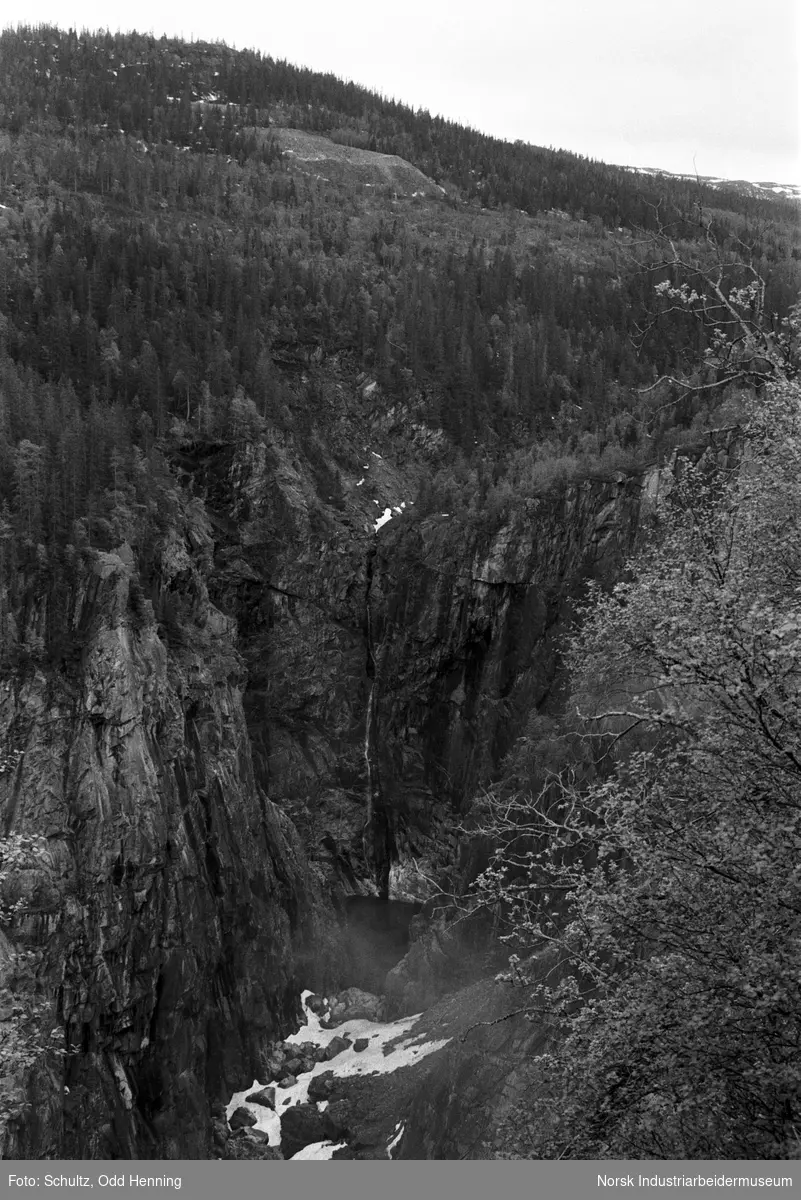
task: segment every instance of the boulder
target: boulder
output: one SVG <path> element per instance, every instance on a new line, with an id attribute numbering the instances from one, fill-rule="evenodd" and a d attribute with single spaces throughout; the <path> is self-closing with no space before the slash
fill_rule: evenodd
<path id="1" fill-rule="evenodd" d="M 229 1139 L 226 1145 L 223 1157 L 227 1160 L 281 1160 L 283 1156 L 280 1150 L 271 1146 L 265 1141 L 257 1138 L 250 1134 L 245 1134 L 241 1138 Z"/>
<path id="2" fill-rule="evenodd" d="M 365 1019 L 377 1022 L 383 1018 L 385 1005 L 381 997 L 357 988 L 348 988 L 337 995 L 332 1001 L 328 1025 L 332 1026 L 351 1020 L 358 1020 Z"/>
<path id="3" fill-rule="evenodd" d="M 259 1077 L 269 1080 L 274 1080 L 279 1077 L 283 1069 L 286 1057 L 285 1052 L 279 1047 L 272 1050 L 262 1061 L 262 1065 L 259 1071 Z"/>
<path id="4" fill-rule="evenodd" d="M 327 1111 L 321 1113 L 315 1104 L 294 1105 L 281 1115 L 281 1142 L 283 1155 L 287 1160 L 304 1147 L 313 1143 L 328 1140 L 336 1140 L 343 1132 L 341 1124 L 330 1117 Z"/>
<path id="5" fill-rule="evenodd" d="M 361 1037 L 356 1039 L 353 1045 L 354 1052 L 361 1052 L 367 1049 L 369 1042 L 369 1038 L 365 1037 Z"/>
<path id="6" fill-rule="evenodd" d="M 229 1119 L 229 1125 L 232 1130 L 240 1130 L 257 1124 L 257 1118 L 251 1114 L 247 1108 L 240 1106 L 233 1113 Z"/>
<path id="7" fill-rule="evenodd" d="M 283 1076 L 282 1076 L 279 1082 L 280 1086 L 285 1089 L 292 1087 L 297 1083 L 297 1078 L 293 1074 L 289 1073 Z"/>
<path id="8" fill-rule="evenodd" d="M 214 1121 L 212 1127 L 212 1140 L 214 1149 L 220 1153 L 224 1150 L 229 1137 L 229 1131 L 226 1125 L 222 1122 Z"/>
<path id="9" fill-rule="evenodd" d="M 349 1048 L 351 1042 L 342 1036 L 335 1036 L 325 1048 L 323 1056 L 323 1061 L 330 1061 Z"/>
<path id="10" fill-rule="evenodd" d="M 310 1010 L 319 1016 L 323 1014 L 327 1010 L 328 1006 L 327 1000 L 323 997 L 318 995 L 313 995 L 307 998 L 306 1005 Z"/>
<path id="11" fill-rule="evenodd" d="M 329 1100 L 336 1085 L 336 1077 L 332 1069 L 317 1075 L 312 1077 L 309 1083 L 308 1090 L 309 1099 L 313 1101 Z"/>
<path id="12" fill-rule="evenodd" d="M 275 1109 L 275 1088 L 269 1087 L 252 1092 L 246 1098 L 246 1103 L 254 1103 L 271 1109 Z"/>

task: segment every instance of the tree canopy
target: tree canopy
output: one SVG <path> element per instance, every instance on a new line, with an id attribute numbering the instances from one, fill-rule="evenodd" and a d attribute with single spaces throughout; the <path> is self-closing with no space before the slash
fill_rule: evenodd
<path id="1" fill-rule="evenodd" d="M 496 857 L 477 885 L 484 901 L 502 908 L 515 954 L 507 978 L 524 986 L 532 1018 L 554 1023 L 553 1052 L 541 1063 L 533 1108 L 517 1131 L 517 1148 L 545 1156 L 632 1158 L 771 1158 L 797 1155 L 801 1073 L 801 573 L 801 388 L 782 382 L 751 408 L 735 464 L 724 470 L 708 458 L 684 468 L 655 507 L 652 542 L 630 564 L 630 576 L 609 595 L 593 594 L 571 649 L 573 727 L 560 743 L 579 769 L 547 775 L 535 790 L 490 798 L 486 826 L 499 841 Z M 554 749 L 543 739 L 535 759 Z"/>

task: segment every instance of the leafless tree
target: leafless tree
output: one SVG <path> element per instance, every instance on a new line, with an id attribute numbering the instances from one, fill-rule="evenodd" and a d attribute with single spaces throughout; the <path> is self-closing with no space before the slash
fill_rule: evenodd
<path id="1" fill-rule="evenodd" d="M 679 390 L 677 401 L 691 394 L 717 391 L 736 384 L 752 387 L 794 379 L 801 364 L 801 301 L 792 307 L 785 318 L 766 309 L 766 283 L 756 265 L 756 248 L 736 236 L 725 249 L 713 230 L 712 220 L 699 203 L 697 220 L 702 232 L 703 251 L 693 251 L 673 227 L 663 224 L 658 205 L 652 205 L 656 228 L 634 244 L 639 251 L 645 246 L 650 252 L 642 267 L 650 276 L 663 276 L 653 287 L 655 306 L 646 320 L 637 326 L 636 345 L 641 349 L 657 326 L 670 314 L 682 313 L 701 326 L 708 342 L 702 360 L 689 376 L 665 374 L 640 392 L 643 396 L 667 384 Z"/>

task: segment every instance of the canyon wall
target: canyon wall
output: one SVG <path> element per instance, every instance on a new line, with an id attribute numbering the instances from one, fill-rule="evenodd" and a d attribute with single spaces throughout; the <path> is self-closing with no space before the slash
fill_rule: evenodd
<path id="1" fill-rule="evenodd" d="M 271 1041 L 293 1028 L 300 986 L 334 987 L 361 982 L 343 918 L 349 895 L 422 902 L 459 871 L 459 821 L 476 786 L 490 780 L 531 713 L 559 708 L 560 645 L 589 579 L 613 582 L 635 541 L 643 489 L 641 477 L 589 480 L 525 504 L 492 529 L 462 518 L 400 510 L 379 530 L 355 479 L 333 461 L 304 462 L 267 436 L 259 444 L 182 446 L 173 461 L 183 500 L 144 562 L 127 547 L 84 552 L 71 602 L 74 656 L 59 666 L 28 656 L 9 673 L 0 693 L 0 736 L 9 761 L 0 775 L 4 835 L 44 835 L 47 848 L 6 880 L 7 901 L 24 894 L 27 912 L 10 927 L 13 944 L 33 954 L 51 1048 L 17 1073 L 2 1148 L 8 1157 L 210 1157 L 212 1106 L 256 1073 Z M 412 949 L 392 975 L 395 1011 L 410 1011 L 469 978 L 453 968 L 461 953 L 436 924 L 415 917 Z M 44 620 L 33 579 L 18 618 L 22 644 Z M 400 466 L 387 467 L 395 491 L 409 485 Z"/>
<path id="2" fill-rule="evenodd" d="M 71 605 L 79 657 L 61 670 L 29 661 L 21 663 L 0 689 L 0 741 L 6 753 L 0 788 L 5 835 L 44 835 L 47 848 L 5 879 L 6 903 L 23 894 L 26 913 L 11 926 L 14 942 L 37 960 L 43 1035 L 56 1031 L 47 1053 L 9 1082 L 11 1103 L 2 1146 L 6 1157 L 209 1157 L 211 1102 L 224 1097 L 254 1065 L 267 1040 L 292 1023 L 298 1004 L 291 941 L 309 915 L 309 883 L 296 830 L 255 783 L 242 704 L 245 678 L 233 621 L 209 602 L 203 576 L 212 544 L 201 508 L 189 506 L 157 547 L 157 574 L 150 580 L 157 604 L 170 600 L 170 632 L 157 625 L 128 546 L 113 553 L 89 552 Z M 32 630 L 45 618 L 33 585 L 22 618 Z"/>

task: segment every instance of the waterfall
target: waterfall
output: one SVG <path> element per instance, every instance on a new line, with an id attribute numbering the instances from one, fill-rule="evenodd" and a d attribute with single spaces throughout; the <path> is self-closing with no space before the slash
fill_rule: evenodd
<path id="1" fill-rule="evenodd" d="M 376 692 L 379 681 L 373 642 L 372 617 L 370 603 L 375 547 L 368 554 L 366 569 L 365 632 L 367 656 L 366 667 L 367 676 L 371 680 L 366 712 L 364 747 L 367 786 L 366 795 L 366 817 L 364 831 L 366 836 L 372 826 L 378 781 L 377 765 L 374 761 L 374 727 L 376 716 Z"/>
<path id="2" fill-rule="evenodd" d="M 366 569 L 365 632 L 367 654 L 366 669 L 370 684 L 365 721 L 364 754 L 366 774 L 366 814 L 362 832 L 364 858 L 373 874 L 380 897 L 387 898 L 389 890 L 389 871 L 393 848 L 393 840 L 382 793 L 378 759 L 376 751 L 376 736 L 381 679 L 388 631 L 384 631 L 377 654 L 374 642 L 370 598 L 373 576 L 373 563 L 376 550 L 373 546 L 368 554 Z"/>

